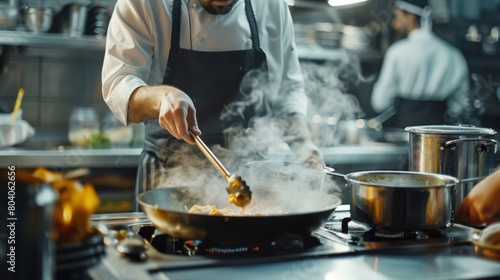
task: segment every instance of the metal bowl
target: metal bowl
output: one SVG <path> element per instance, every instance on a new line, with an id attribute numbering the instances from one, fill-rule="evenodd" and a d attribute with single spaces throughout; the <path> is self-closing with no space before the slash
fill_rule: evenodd
<path id="1" fill-rule="evenodd" d="M 1 4 L 0 2 L 0 30 L 14 30 L 17 25 L 18 21 L 18 12 L 16 8 L 17 7 L 10 6 L 7 4 Z"/>
<path id="2" fill-rule="evenodd" d="M 24 15 L 25 25 L 28 31 L 36 33 L 42 33 L 46 32 L 51 28 L 52 24 L 54 11 L 49 8 L 26 8 L 24 11 Z"/>

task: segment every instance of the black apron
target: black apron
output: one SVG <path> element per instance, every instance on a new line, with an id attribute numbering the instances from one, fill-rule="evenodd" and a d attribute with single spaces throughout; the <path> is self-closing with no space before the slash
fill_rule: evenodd
<path id="1" fill-rule="evenodd" d="M 265 53 L 261 50 L 257 25 L 250 0 L 245 0 L 245 9 L 251 32 L 253 48 L 245 50 L 216 52 L 203 52 L 180 48 L 181 0 L 174 0 L 173 6 L 171 47 L 167 67 L 163 84 L 172 85 L 187 93 L 192 100 L 197 111 L 197 118 L 200 129 L 203 133 L 203 138 L 207 145 L 224 144 L 222 132 L 223 128 L 230 124 L 220 121 L 220 115 L 225 106 L 237 99 L 242 79 L 248 71 L 259 68 L 267 69 Z M 158 120 L 150 120 L 145 123 L 146 129 L 145 148 L 140 157 L 136 186 L 136 194 L 161 186 L 161 174 L 174 163 L 167 163 L 169 156 L 182 145 L 192 146 L 181 140 L 177 140 L 158 124 Z M 247 121 L 242 119 L 229 121 Z"/>
<path id="2" fill-rule="evenodd" d="M 396 109 L 396 113 L 384 123 L 384 127 L 389 128 L 405 128 L 409 126 L 432 125 L 440 125 L 449 124 L 450 119 L 447 113 L 447 105 L 446 101 L 435 101 L 413 100 L 402 98 L 397 98 L 395 105 Z"/>

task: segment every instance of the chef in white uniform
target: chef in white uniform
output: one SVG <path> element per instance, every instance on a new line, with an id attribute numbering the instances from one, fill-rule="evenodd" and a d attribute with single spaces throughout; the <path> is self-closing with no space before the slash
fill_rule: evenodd
<path id="1" fill-rule="evenodd" d="M 432 31 L 431 10 L 426 0 L 406 0 L 402 1 L 396 1 L 392 26 L 398 32 L 407 37 L 396 42 L 390 46 L 385 55 L 380 75 L 374 86 L 371 98 L 371 104 L 374 111 L 380 113 L 395 105 L 396 113 L 388 122 L 386 126 L 401 128 L 417 125 L 429 125 L 452 124 L 457 121 L 463 109 L 463 104 L 469 94 L 469 77 L 467 63 L 460 51 L 447 42 L 435 35 Z"/>
<path id="2" fill-rule="evenodd" d="M 285 0 L 128 0 L 117 2 L 109 25 L 102 74 L 104 101 L 123 124 L 143 122 L 146 126 L 145 148 L 140 158 L 136 188 L 137 193 L 153 189 L 163 185 L 165 173 L 182 163 L 174 153 L 195 143 L 187 129 L 200 136 L 203 131 L 203 140 L 210 145 L 217 144 L 224 145 L 225 128 L 234 123 L 250 121 L 244 114 L 227 124 L 221 120 L 221 113 L 240 96 L 240 84 L 248 72 L 265 69 L 271 83 L 263 90 L 273 116 L 282 118 L 287 124 L 286 141 L 295 152 L 298 161 L 312 162 L 324 166 L 321 153 L 312 141 L 306 122 L 307 98 L 304 87 L 302 74 L 295 46 L 292 19 Z M 263 115 L 253 111 L 248 117 Z"/>

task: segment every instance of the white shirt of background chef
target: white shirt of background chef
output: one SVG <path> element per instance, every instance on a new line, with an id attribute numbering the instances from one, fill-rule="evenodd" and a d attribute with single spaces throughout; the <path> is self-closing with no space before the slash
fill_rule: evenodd
<path id="1" fill-rule="evenodd" d="M 442 101 L 450 97 L 448 101 L 448 108 L 452 113 L 459 114 L 461 108 L 460 104 L 469 94 L 469 80 L 467 62 L 459 50 L 427 29 L 421 28 L 412 31 L 408 37 L 394 43 L 387 51 L 384 58 L 380 75 L 373 88 L 371 103 L 374 110 L 379 113 L 393 105 L 397 97 L 413 100 L 421 100 Z"/>

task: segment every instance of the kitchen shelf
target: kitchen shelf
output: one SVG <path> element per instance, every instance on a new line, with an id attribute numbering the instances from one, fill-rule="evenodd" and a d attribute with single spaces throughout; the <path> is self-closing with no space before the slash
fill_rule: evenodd
<path id="1" fill-rule="evenodd" d="M 361 50 L 341 48 L 331 48 L 325 47 L 318 45 L 297 45 L 297 52 L 300 59 L 319 60 L 325 61 L 326 60 L 340 60 L 354 56 L 358 57 L 361 61 L 381 61 L 383 58 L 383 53 L 379 51 L 371 50 Z"/>
<path id="2" fill-rule="evenodd" d="M 374 143 L 372 144 L 367 143 L 360 145 L 342 145 L 334 147 L 318 147 L 323 155 L 325 164 L 335 166 L 339 165 L 346 166 L 361 166 L 372 169 L 379 165 L 393 166 L 393 168 L 397 168 L 405 164 L 408 159 L 409 149 L 408 144 L 395 145 L 397 144 Z M 269 150 L 269 154 L 273 159 L 285 161 L 294 154 L 288 148 L 272 147 Z"/>
<path id="3" fill-rule="evenodd" d="M 63 34 L 53 33 L 35 33 L 24 31 L 4 31 L 0 30 L 0 45 L 24 46 L 31 47 L 36 47 L 60 49 L 94 50 L 104 50 L 105 44 L 105 38 L 98 38 L 94 36 L 71 37 Z"/>
<path id="4" fill-rule="evenodd" d="M 0 31 L 0 45 L 7 45 L 33 47 L 50 48 L 55 49 L 88 50 L 103 51 L 105 47 L 105 38 L 97 38 L 93 36 L 71 37 L 63 34 L 49 33 L 34 33 L 23 31 Z M 298 54 L 301 59 L 321 60 L 338 60 L 343 58 L 347 55 L 355 55 L 364 60 L 381 60 L 383 55 L 380 52 L 367 50 L 354 50 L 339 48 L 330 48 L 317 45 L 297 45 Z"/>
<path id="5" fill-rule="evenodd" d="M 96 149 L 88 150 L 80 149 L 58 150 L 27 150 L 16 148 L 9 148 L 11 149 L 0 150 L 0 156 L 4 165 L 12 165 L 18 168 L 35 168 L 41 166 L 59 168 L 92 167 L 118 168 L 129 167 L 137 167 L 139 162 L 139 156 L 142 150 L 141 148 L 102 149 Z"/>
<path id="6" fill-rule="evenodd" d="M 136 167 L 139 162 L 139 157 L 143 148 L 125 148 L 81 150 L 77 149 L 61 150 L 33 150 L 18 148 L 7 148 L 0 151 L 0 157 L 5 165 L 13 165 L 20 168 L 27 168 L 43 166 L 49 167 L 53 166 L 59 168 L 63 167 L 68 168 L 73 168 L 83 166 L 91 168 L 92 167 L 120 168 L 127 167 Z M 407 159 L 408 149 L 406 145 L 392 145 L 385 145 L 359 146 L 319 147 L 327 164 L 338 165 L 369 165 L 386 164 L 396 166 Z M 291 155 L 290 149 L 270 148 L 269 155 L 277 159 L 284 159 Z"/>

